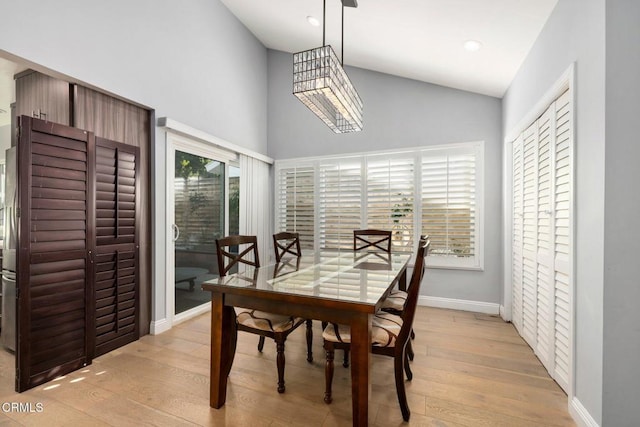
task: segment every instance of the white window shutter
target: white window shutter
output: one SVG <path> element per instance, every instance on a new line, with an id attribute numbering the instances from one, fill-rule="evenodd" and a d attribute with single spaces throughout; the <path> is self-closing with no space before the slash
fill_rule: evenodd
<path id="1" fill-rule="evenodd" d="M 326 249 L 353 249 L 353 230 L 367 228 L 392 230 L 392 251 L 412 251 L 420 235 L 429 233 L 434 250 L 428 261 L 430 267 L 473 269 L 482 269 L 482 236 L 483 142 L 472 142 L 392 152 L 365 153 L 351 156 L 315 158 L 276 161 L 275 173 L 276 213 L 275 229 L 279 231 L 298 231 L 301 235 L 303 248 Z"/>
<path id="2" fill-rule="evenodd" d="M 431 257 L 447 257 L 464 258 L 473 260 L 477 254 L 477 247 L 476 184 L 477 178 L 476 174 L 477 154 L 474 147 L 456 150 L 439 153 L 423 152 L 422 159 L 422 234 L 428 234 L 432 244 Z"/>
<path id="3" fill-rule="evenodd" d="M 292 167 L 279 169 L 277 177 L 277 190 L 275 203 L 277 208 L 276 231 L 296 232 L 300 234 L 301 249 L 313 249 L 314 243 L 315 199 L 315 171 L 313 166 L 306 167 Z"/>
<path id="4" fill-rule="evenodd" d="M 395 158 L 389 158 L 389 156 L 375 156 L 366 160 L 366 195 L 367 201 L 366 228 L 388 230 L 392 231 L 392 251 L 413 251 L 414 223 L 414 167 L 415 157 Z"/>
<path id="5" fill-rule="evenodd" d="M 319 235 L 321 248 L 336 249 L 353 249 L 353 230 L 361 228 L 361 213 L 363 186 L 361 159 L 359 158 L 354 161 L 342 161 L 321 163 L 319 169 L 320 176 L 319 193 L 320 214 Z"/>

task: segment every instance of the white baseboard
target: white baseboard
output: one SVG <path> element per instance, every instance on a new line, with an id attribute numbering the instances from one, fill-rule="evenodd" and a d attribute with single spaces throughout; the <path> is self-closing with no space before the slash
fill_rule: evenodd
<path id="1" fill-rule="evenodd" d="M 171 325 L 168 320 L 166 318 L 156 321 L 152 321 L 150 324 L 150 334 L 153 335 L 157 335 L 166 331 L 170 329 Z"/>
<path id="2" fill-rule="evenodd" d="M 420 296 L 418 303 L 419 305 L 433 307 L 469 311 L 487 314 L 493 314 L 495 315 L 499 314 L 500 308 L 499 304 L 475 301 L 428 296 Z"/>
<path id="3" fill-rule="evenodd" d="M 211 311 L 211 303 L 207 303 L 190 309 L 179 314 L 174 316 L 173 325 L 174 326 L 198 316 L 207 312 Z"/>
<path id="4" fill-rule="evenodd" d="M 580 427 L 600 427 L 587 410 L 577 398 L 573 397 L 569 404 L 569 410 L 570 414 L 576 423 Z"/>
<path id="5" fill-rule="evenodd" d="M 509 316 L 504 305 L 501 304 L 499 307 L 499 314 L 502 319 L 506 322 L 511 322 L 511 318 L 509 313 Z"/>

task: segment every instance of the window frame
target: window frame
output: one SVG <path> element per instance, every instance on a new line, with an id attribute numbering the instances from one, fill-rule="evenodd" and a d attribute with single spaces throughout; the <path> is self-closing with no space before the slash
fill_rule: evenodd
<path id="1" fill-rule="evenodd" d="M 314 167 L 314 198 L 315 202 L 314 217 L 314 250 L 320 250 L 320 165 L 329 163 L 350 162 L 360 162 L 362 188 L 360 228 L 368 228 L 367 205 L 367 167 L 370 160 L 386 156 L 390 158 L 413 158 L 414 163 L 413 192 L 413 251 L 415 252 L 422 230 L 422 161 L 424 156 L 464 152 L 473 153 L 475 157 L 475 200 L 474 255 L 467 257 L 441 256 L 430 256 L 427 260 L 427 267 L 432 268 L 484 271 L 484 141 L 470 141 L 472 142 L 453 143 L 416 147 L 399 150 L 386 150 L 335 155 L 275 160 L 274 165 L 274 182 L 275 194 L 280 194 L 280 175 L 283 170 L 288 170 L 304 167 Z M 275 199 L 274 204 L 274 231 L 292 231 L 290 230 L 280 230 L 280 218 L 281 212 L 280 199 Z"/>

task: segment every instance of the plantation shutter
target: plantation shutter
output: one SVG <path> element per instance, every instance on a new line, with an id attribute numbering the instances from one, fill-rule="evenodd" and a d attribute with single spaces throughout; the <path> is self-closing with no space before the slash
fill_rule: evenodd
<path id="1" fill-rule="evenodd" d="M 392 239 L 392 251 L 412 251 L 413 246 L 414 222 L 414 158 L 390 158 L 386 156 L 369 158 L 366 163 L 367 171 L 366 191 L 367 203 L 367 228 L 389 230 L 393 232 Z"/>
<path id="2" fill-rule="evenodd" d="M 478 153 L 474 147 L 451 149 L 442 152 L 422 151 L 422 234 L 428 234 L 431 241 L 431 257 L 441 257 L 466 258 L 473 262 L 476 252 L 476 226 L 478 222 L 476 216 L 476 165 Z"/>
<path id="3" fill-rule="evenodd" d="M 319 192 L 320 214 L 319 235 L 321 248 L 334 249 L 353 249 L 353 230 L 361 228 L 361 212 L 363 189 L 361 158 L 354 161 L 320 163 L 320 177 Z"/>
<path id="4" fill-rule="evenodd" d="M 512 257 L 512 281 L 513 285 L 512 296 L 512 321 L 515 327 L 520 331 L 522 330 L 523 308 L 523 256 L 522 252 L 523 244 L 523 140 L 521 134 L 513 145 L 513 221 L 512 246 L 513 250 Z"/>
<path id="5" fill-rule="evenodd" d="M 513 155 L 512 304 L 512 320 L 516 328 L 533 349 L 541 361 L 560 386 L 567 390 L 570 377 L 570 348 L 572 305 L 571 249 L 572 191 L 572 139 L 571 106 L 569 93 L 565 92 L 550 106 L 548 110 L 513 143 Z"/>
<path id="6" fill-rule="evenodd" d="M 17 310 L 16 391 L 21 392 L 91 363 L 92 342 L 90 338 L 94 320 L 93 293 L 93 264 L 91 260 L 95 235 L 92 173 L 94 160 L 92 133 L 22 115 L 20 119 L 20 138 L 18 146 L 19 181 L 18 192 L 20 211 L 18 216 L 20 237 L 17 262 Z"/>
<path id="7" fill-rule="evenodd" d="M 537 123 L 535 123 L 524 132 L 523 171 L 523 281 L 522 285 L 523 291 L 523 312 L 522 335 L 532 348 L 535 348 L 537 330 L 536 326 L 537 316 L 537 263 L 536 259 L 537 243 L 537 136 Z"/>
<path id="8" fill-rule="evenodd" d="M 139 257 L 138 230 L 136 222 L 138 218 L 138 164 L 139 148 L 96 137 L 96 250 L 95 263 L 96 273 L 95 296 L 96 319 L 95 344 L 95 355 L 99 356 L 128 343 L 137 340 L 139 333 L 138 313 L 139 301 Z"/>
<path id="9" fill-rule="evenodd" d="M 551 312 L 552 298 L 551 271 L 553 267 L 550 250 L 551 232 L 551 146 L 556 137 L 552 129 L 552 117 L 551 112 L 552 106 L 538 119 L 537 190 L 537 221 L 536 225 L 537 233 L 537 251 L 536 255 L 537 265 L 537 281 L 536 342 L 535 351 L 538 357 L 548 370 L 552 369 L 553 358 L 550 352 L 553 327 L 552 321 L 553 317 Z"/>
<path id="10" fill-rule="evenodd" d="M 570 250 L 572 215 L 572 151 L 573 143 L 571 113 L 571 99 L 567 91 L 555 103 L 555 127 L 556 139 L 554 148 L 555 160 L 554 170 L 555 174 L 554 193 L 554 224 L 553 231 L 555 236 L 553 248 L 554 260 L 553 280 L 555 293 L 554 299 L 555 329 L 554 327 L 555 361 L 554 378 L 567 391 L 569 382 L 570 338 L 570 320 L 572 315 L 572 284 L 571 271 L 572 267 Z"/>
<path id="11" fill-rule="evenodd" d="M 315 170 L 313 166 L 303 167 L 281 168 L 278 174 L 276 201 L 278 209 L 276 228 L 280 231 L 296 232 L 300 234 L 301 249 L 314 249 L 315 197 Z"/>

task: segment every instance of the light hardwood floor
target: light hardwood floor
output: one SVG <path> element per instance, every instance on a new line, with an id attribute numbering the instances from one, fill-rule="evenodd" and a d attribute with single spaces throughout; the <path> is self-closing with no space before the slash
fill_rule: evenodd
<path id="1" fill-rule="evenodd" d="M 257 336 L 240 332 L 235 360 L 230 375 L 226 406 L 219 410 L 209 408 L 209 314 L 205 314 L 158 336 L 146 336 L 134 343 L 96 359 L 88 368 L 21 394 L 13 393 L 13 358 L 0 350 L 0 402 L 6 410 L 6 402 L 23 402 L 43 405 L 43 412 L 24 413 L 0 411 L 0 425 L 57 426 L 134 426 L 143 425 L 166 426 L 192 425 L 267 426 L 351 426 L 350 387 L 350 372 L 336 362 L 332 405 L 323 404 L 324 376 L 324 355 L 319 322 L 314 322 L 314 363 L 309 365 L 306 361 L 303 326 L 287 339 L 285 380 L 287 389 L 281 396 L 276 390 L 275 344 L 268 339 L 262 355 L 256 350 Z M 413 381 L 406 383 L 409 403 L 412 413 L 410 425 L 444 426 L 575 426 L 567 411 L 567 397 L 550 377 L 527 345 L 517 334 L 512 326 L 493 316 L 458 311 L 419 307 L 415 324 Z M 385 426 L 402 425 L 402 419 L 396 396 L 391 358 L 375 356 L 373 360 L 372 392 L 369 417 L 372 425 Z"/>

